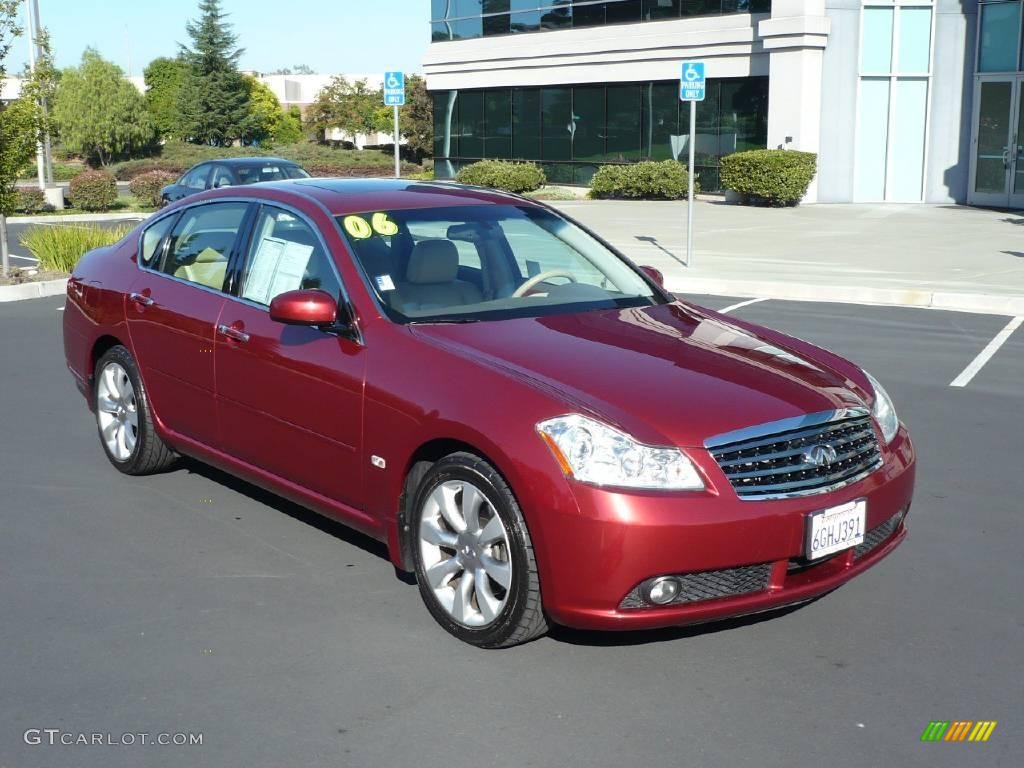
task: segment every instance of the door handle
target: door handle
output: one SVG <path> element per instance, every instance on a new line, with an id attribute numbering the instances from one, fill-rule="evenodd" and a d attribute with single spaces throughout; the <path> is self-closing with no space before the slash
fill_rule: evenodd
<path id="1" fill-rule="evenodd" d="M 154 305 L 155 301 L 149 296 L 145 294 L 133 292 L 129 294 L 129 300 L 134 303 L 144 307 L 148 307 Z"/>
<path id="2" fill-rule="evenodd" d="M 240 343 L 244 343 L 249 341 L 249 335 L 243 331 L 236 328 L 221 324 L 216 327 L 217 333 Z"/>

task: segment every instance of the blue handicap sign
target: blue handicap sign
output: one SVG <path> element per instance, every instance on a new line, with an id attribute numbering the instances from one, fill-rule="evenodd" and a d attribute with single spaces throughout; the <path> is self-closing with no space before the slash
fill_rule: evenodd
<path id="1" fill-rule="evenodd" d="M 703 101 L 705 97 L 706 86 L 705 71 L 705 63 L 702 61 L 682 62 L 680 86 L 680 99 L 684 101 Z"/>
<path id="2" fill-rule="evenodd" d="M 384 94 L 384 104 L 387 106 L 403 106 L 405 103 L 405 84 L 404 73 L 399 71 L 390 71 L 385 73 L 383 86 Z"/>

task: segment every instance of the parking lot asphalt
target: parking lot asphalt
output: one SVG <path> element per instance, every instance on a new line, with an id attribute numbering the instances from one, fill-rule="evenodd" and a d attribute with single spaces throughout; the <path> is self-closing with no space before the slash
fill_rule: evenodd
<path id="1" fill-rule="evenodd" d="M 906 542 L 889 559 L 830 595 L 784 614 L 660 632 L 601 634 L 559 630 L 524 647 L 484 652 L 459 643 L 432 622 L 414 586 L 397 578 L 381 545 L 196 462 L 151 479 L 122 477 L 105 460 L 90 415 L 65 370 L 57 321 L 62 300 L 42 299 L 0 307 L 0 766 L 473 766 L 944 766 L 1024 766 L 1024 599 L 1020 585 L 1024 438 L 1024 329 L 1011 335 L 964 388 L 950 384 L 1006 325 L 1009 318 L 911 309 L 764 301 L 731 312 L 826 346 L 861 363 L 886 385 L 920 452 L 918 484 Z M 27 746 L 22 735 L 30 727 L 76 733 L 203 733 L 201 746 Z M 920 743 L 931 720 L 998 720 L 987 743 Z M 720 310 L 741 301 L 704 295 L 695 301 Z"/>

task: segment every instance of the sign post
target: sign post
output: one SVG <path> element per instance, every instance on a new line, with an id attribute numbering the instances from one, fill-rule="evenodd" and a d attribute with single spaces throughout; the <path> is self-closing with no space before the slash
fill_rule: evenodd
<path id="1" fill-rule="evenodd" d="M 693 233 L 695 141 L 696 137 L 696 103 L 705 99 L 706 86 L 705 69 L 705 63 L 701 61 L 682 63 L 680 86 L 680 100 L 690 102 L 690 115 L 688 149 L 688 181 L 686 267 L 693 267 Z"/>
<path id="2" fill-rule="evenodd" d="M 394 113 L 394 148 L 395 178 L 400 178 L 401 173 L 400 164 L 399 106 L 405 106 L 405 88 L 404 73 L 399 71 L 390 71 L 385 73 L 383 90 L 384 104 L 393 107 Z"/>

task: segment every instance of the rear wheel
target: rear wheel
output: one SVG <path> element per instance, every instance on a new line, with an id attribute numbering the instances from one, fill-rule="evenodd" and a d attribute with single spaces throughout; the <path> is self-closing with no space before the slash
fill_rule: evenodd
<path id="1" fill-rule="evenodd" d="M 155 432 L 146 393 L 133 358 L 125 347 L 118 345 L 107 351 L 96 364 L 94 380 L 94 404 L 100 441 L 109 460 L 119 471 L 131 475 L 151 474 L 165 469 L 173 463 L 175 456 Z"/>
<path id="2" fill-rule="evenodd" d="M 509 647 L 531 640 L 547 631 L 532 543 L 518 504 L 501 475 L 487 462 L 472 454 L 460 452 L 448 456 L 434 464 L 421 479 L 413 500 L 414 558 L 420 593 L 430 613 L 449 632 L 467 643 L 487 648 Z"/>

